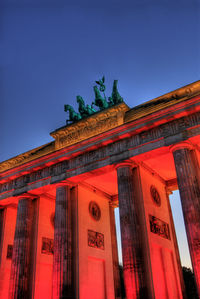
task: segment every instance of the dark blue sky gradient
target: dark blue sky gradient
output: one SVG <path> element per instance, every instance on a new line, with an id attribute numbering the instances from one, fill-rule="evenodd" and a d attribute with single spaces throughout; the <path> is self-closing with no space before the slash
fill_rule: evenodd
<path id="1" fill-rule="evenodd" d="M 106 96 L 111 94 L 112 83 L 115 78 L 119 80 L 119 91 L 127 104 L 131 107 L 193 82 L 200 79 L 200 0 L 104 0 L 100 1 L 90 0 L 62 0 L 36 0 L 32 1 L 24 0 L 1 0 L 0 5 L 0 133 L 0 162 L 7 159 L 53 140 L 49 135 L 50 132 L 64 125 L 67 116 L 63 108 L 64 104 L 71 104 L 77 108 L 76 96 L 80 94 L 89 105 L 94 99 L 93 89 L 94 81 L 99 79 L 104 74 L 106 78 Z M 178 227 L 177 231 L 180 242 L 182 259 L 185 265 L 190 266 L 188 254 L 185 250 L 187 246 L 182 240 L 182 236 L 184 224 L 179 215 L 177 219 Z M 181 210 L 180 201 L 174 201 L 174 212 Z"/>

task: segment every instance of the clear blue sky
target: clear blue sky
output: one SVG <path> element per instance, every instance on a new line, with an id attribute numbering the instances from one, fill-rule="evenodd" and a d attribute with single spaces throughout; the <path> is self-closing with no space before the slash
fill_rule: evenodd
<path id="1" fill-rule="evenodd" d="M 111 93 L 111 84 L 114 79 L 119 79 L 119 90 L 126 103 L 131 107 L 175 89 L 200 79 L 200 0 L 103 0 L 99 1 L 91 0 L 33 0 L 2 0 L 0 4 L 0 125 L 0 138 L 1 142 L 0 155 L 0 161 L 4 160 L 33 148 L 39 146 L 52 140 L 48 133 L 65 124 L 66 115 L 63 109 L 63 104 L 70 104 L 77 107 L 75 103 L 76 95 L 80 94 L 89 105 L 94 98 L 92 86 L 104 73 L 106 78 L 107 94 Z"/>

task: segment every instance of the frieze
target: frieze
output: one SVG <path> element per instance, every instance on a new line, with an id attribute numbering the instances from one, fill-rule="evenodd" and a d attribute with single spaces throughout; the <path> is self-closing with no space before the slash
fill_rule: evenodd
<path id="1" fill-rule="evenodd" d="M 186 86 L 182 87 L 172 92 L 163 95 L 159 97 L 135 107 L 129 111 L 126 115 L 125 122 L 129 122 L 149 114 L 174 105 L 181 102 L 191 98 L 197 95 L 199 95 L 200 89 L 200 81 L 199 81 Z"/>
<path id="2" fill-rule="evenodd" d="M 22 176 L 11 181 L 0 185 L 0 193 L 11 191 L 11 190 L 21 188 L 29 184 L 34 183 L 40 180 L 50 177 L 58 176 L 74 169 L 80 168 L 95 162 L 111 157 L 138 147 L 150 142 L 160 139 L 162 139 L 167 136 L 179 133 L 190 127 L 200 125 L 200 112 L 192 115 L 178 119 L 166 124 L 161 125 L 160 127 L 154 128 L 136 135 L 120 140 L 114 142 L 98 149 L 86 152 L 80 155 L 69 160 L 63 161 L 53 165 Z"/>
<path id="3" fill-rule="evenodd" d="M 110 130 L 110 129 L 123 124 L 124 115 L 127 110 L 129 110 L 128 106 L 124 102 L 115 106 L 101 112 L 101 111 L 96 114 L 92 115 L 92 117 L 89 117 L 71 125 L 65 127 L 57 130 L 51 133 L 50 135 L 55 138 L 55 145 L 56 149 L 62 148 L 71 145 L 99 134 L 106 131 Z"/>
<path id="4" fill-rule="evenodd" d="M 88 246 L 90 247 L 97 248 L 103 250 L 104 250 L 104 235 L 101 233 L 90 230 L 88 230 Z"/>
<path id="5" fill-rule="evenodd" d="M 169 226 L 167 223 L 154 216 L 150 215 L 149 214 L 150 230 L 151 232 L 160 236 L 169 240 L 171 240 Z"/>
<path id="6" fill-rule="evenodd" d="M 108 130 L 118 125 L 119 125 L 118 118 L 119 117 L 115 116 L 108 119 L 109 120 L 105 119 L 99 121 L 98 124 L 94 124 L 92 127 L 89 123 L 88 126 L 89 127 L 85 127 L 78 129 L 80 130 L 75 130 L 71 132 L 70 132 L 65 136 L 59 138 L 58 141 L 58 145 L 56 142 L 56 147 L 62 148 L 63 147 L 71 145 L 72 143 L 76 143 L 93 136 Z"/>
<path id="7" fill-rule="evenodd" d="M 52 152 L 53 150 L 54 152 L 54 142 L 51 142 L 47 144 L 34 149 L 25 153 L 19 155 L 1 163 L 0 164 L 0 172 L 4 171 L 5 170 L 10 169 L 16 166 L 26 162 L 31 161 L 37 158 Z"/>

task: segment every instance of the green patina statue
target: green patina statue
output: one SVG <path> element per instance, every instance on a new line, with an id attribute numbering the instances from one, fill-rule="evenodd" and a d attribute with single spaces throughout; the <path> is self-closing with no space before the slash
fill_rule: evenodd
<path id="1" fill-rule="evenodd" d="M 103 91 L 104 97 L 104 99 L 106 99 L 105 92 L 106 87 L 105 86 L 104 81 L 105 83 L 105 78 L 103 75 L 102 79 L 98 80 L 100 81 L 94 81 L 99 85 L 99 89 L 102 93 Z"/>
<path id="2" fill-rule="evenodd" d="M 95 113 L 96 111 L 93 107 L 89 105 L 85 105 L 83 98 L 81 96 L 77 96 L 77 102 L 79 105 L 79 109 L 78 109 L 80 114 L 82 118 L 86 117 Z"/>
<path id="3" fill-rule="evenodd" d="M 95 81 L 99 86 L 99 90 L 97 86 L 93 87 L 95 95 L 95 101 L 91 103 L 93 104 L 91 105 L 85 105 L 85 103 L 82 97 L 81 96 L 77 96 L 77 102 L 79 105 L 79 113 L 75 112 L 72 106 L 68 105 L 64 105 L 64 111 L 69 111 L 69 120 L 66 121 L 68 125 L 68 122 L 72 122 L 72 123 L 89 116 L 97 112 L 93 107 L 93 105 L 98 106 L 100 111 L 115 105 L 123 102 L 123 98 L 120 95 L 117 88 L 117 84 L 118 80 L 114 80 L 113 85 L 112 94 L 110 98 L 109 96 L 107 101 L 104 91 L 105 92 L 106 87 L 104 86 L 105 79 L 104 75 L 99 81 Z M 100 94 L 103 93 L 103 96 Z"/>
<path id="4" fill-rule="evenodd" d="M 105 80 L 105 78 L 103 75 L 102 79 L 98 80 L 100 81 L 95 81 L 99 86 L 100 84 L 99 90 L 102 92 L 104 92 L 106 88 L 104 84 Z"/>
<path id="5" fill-rule="evenodd" d="M 100 111 L 101 110 L 105 109 L 109 107 L 109 104 L 106 99 L 101 96 L 100 92 L 97 87 L 97 86 L 92 87 L 94 88 L 95 96 L 95 102 L 92 102 L 92 105 L 94 105 L 98 107 L 99 107 Z"/>
<path id="6" fill-rule="evenodd" d="M 118 80 L 114 80 L 112 94 L 112 96 L 108 98 L 109 106 L 113 106 L 122 102 L 123 102 L 123 99 L 120 95 L 117 89 L 117 84 Z"/>
<path id="7" fill-rule="evenodd" d="M 70 105 L 64 105 L 64 110 L 65 112 L 69 111 L 69 120 L 66 121 L 67 125 L 69 121 L 74 122 L 79 120 L 83 118 L 81 116 L 80 114 L 75 112 L 73 107 Z"/>
<path id="8" fill-rule="evenodd" d="M 112 94 L 111 98 L 114 105 L 118 104 L 123 102 L 123 99 L 120 95 L 118 91 L 117 86 L 118 80 L 114 80 Z"/>

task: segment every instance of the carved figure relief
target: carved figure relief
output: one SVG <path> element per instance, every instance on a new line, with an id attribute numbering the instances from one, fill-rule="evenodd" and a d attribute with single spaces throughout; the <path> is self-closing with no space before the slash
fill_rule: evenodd
<path id="1" fill-rule="evenodd" d="M 171 240 L 169 226 L 167 223 L 154 216 L 150 215 L 149 216 L 150 226 L 150 230 L 151 232 L 160 236 L 169 240 Z"/>
<path id="2" fill-rule="evenodd" d="M 53 255 L 53 242 L 54 240 L 49 238 L 43 237 L 42 238 L 42 244 L 41 253 L 51 255 Z"/>
<path id="3" fill-rule="evenodd" d="M 101 211 L 99 206 L 96 202 L 92 201 L 89 204 L 89 210 L 90 216 L 91 216 L 93 220 L 98 221 L 100 220 L 101 216 Z"/>
<path id="4" fill-rule="evenodd" d="M 150 190 L 151 196 L 154 203 L 158 206 L 162 205 L 161 204 L 161 199 L 159 194 L 158 191 L 154 185 L 151 185 Z"/>
<path id="5" fill-rule="evenodd" d="M 101 233 L 90 230 L 88 230 L 88 246 L 90 247 L 97 248 L 103 250 L 104 250 L 104 235 Z"/>

